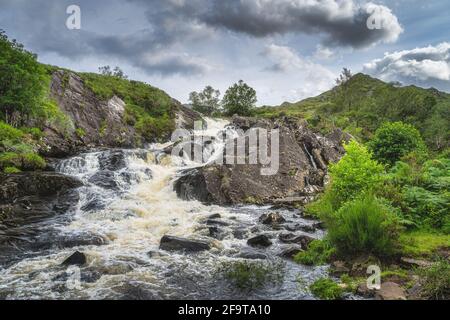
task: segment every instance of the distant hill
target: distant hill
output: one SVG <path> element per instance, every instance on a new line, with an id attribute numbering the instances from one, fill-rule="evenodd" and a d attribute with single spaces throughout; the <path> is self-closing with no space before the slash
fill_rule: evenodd
<path id="1" fill-rule="evenodd" d="M 368 139 L 383 122 L 392 121 L 401 121 L 412 124 L 420 130 L 429 147 L 435 150 L 441 150 L 449 146 L 450 134 L 450 94 L 444 93 L 434 89 L 425 89 L 414 86 L 400 87 L 394 84 L 389 84 L 361 73 L 355 75 L 347 82 L 332 89 L 316 97 L 306 99 L 296 103 L 285 103 L 277 107 L 266 107 L 258 109 L 257 114 L 264 117 L 276 117 L 284 114 L 304 118 L 313 126 L 322 131 L 328 131 L 336 127 L 340 127 L 352 134 L 364 140 Z"/>

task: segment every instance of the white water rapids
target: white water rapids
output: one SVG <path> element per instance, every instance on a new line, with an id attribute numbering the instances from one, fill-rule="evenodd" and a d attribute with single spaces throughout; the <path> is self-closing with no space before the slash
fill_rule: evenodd
<path id="1" fill-rule="evenodd" d="M 69 222 L 54 226 L 58 234 L 97 239 L 96 243 L 66 248 L 55 247 L 39 254 L 34 253 L 17 262 L 0 269 L 0 298 L 7 299 L 228 299 L 232 298 L 269 299 L 307 299 L 312 297 L 297 281 L 300 276 L 307 284 L 319 277 L 326 275 L 326 268 L 309 268 L 286 260 L 283 272 L 285 278 L 279 285 L 267 287 L 250 292 L 242 292 L 221 277 L 217 270 L 221 262 L 240 260 L 235 256 L 248 247 L 246 242 L 249 237 L 262 233 L 278 235 L 277 231 L 263 229 L 258 223 L 258 217 L 272 210 L 268 207 L 246 206 L 231 207 L 207 206 L 195 201 L 185 201 L 178 198 L 173 188 L 173 183 L 180 171 L 194 165 L 185 158 L 168 156 L 161 150 L 168 145 L 154 145 L 144 150 L 119 150 L 125 154 L 125 167 L 110 172 L 106 179 L 97 175 L 103 172 L 102 161 L 110 151 L 101 151 L 84 154 L 59 162 L 55 169 L 61 173 L 79 178 L 85 185 L 78 190 L 80 199 L 75 209 L 71 212 Z M 160 239 L 165 235 L 211 240 L 208 227 L 204 222 L 213 214 L 219 214 L 224 222 L 222 240 L 213 240 L 213 248 L 209 251 L 197 254 L 170 253 L 159 250 Z M 73 274 L 60 265 L 63 261 L 77 250 L 87 255 L 87 265 L 81 268 L 80 283 L 74 287 L 67 286 Z M 207 119 L 206 135 L 218 136 L 227 125 L 227 121 Z M 207 154 L 213 158 L 223 147 L 222 139 L 217 139 L 208 147 Z M 264 252 L 270 260 L 277 260 L 281 245 L 276 243 Z M 302 219 L 293 212 L 285 210 L 275 210 L 290 219 L 307 224 L 311 222 Z M 314 235 L 321 237 L 320 231 Z M 109 187 L 104 186 L 106 180 Z"/>

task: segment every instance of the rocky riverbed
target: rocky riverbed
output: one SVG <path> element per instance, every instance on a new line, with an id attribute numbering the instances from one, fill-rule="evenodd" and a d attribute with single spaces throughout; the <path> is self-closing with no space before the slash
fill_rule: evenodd
<path id="1" fill-rule="evenodd" d="M 268 182 L 253 174 L 251 166 L 229 166 L 218 169 L 216 165 L 194 166 L 184 157 L 167 155 L 167 145 L 152 145 L 145 149 L 113 149 L 86 153 L 52 163 L 54 172 L 2 176 L 0 187 L 0 267 L 0 297 L 7 299 L 49 298 L 54 299 L 181 299 L 185 298 L 226 299 L 238 298 L 253 299 L 309 299 L 313 298 L 306 288 L 308 284 L 327 274 L 327 267 L 308 267 L 299 265 L 291 261 L 293 254 L 306 249 L 312 240 L 322 238 L 324 233 L 319 222 L 305 219 L 300 206 L 323 188 L 326 178 L 325 164 L 339 158 L 342 153 L 339 141 L 344 138 L 340 132 L 333 138 L 316 135 L 300 124 L 289 124 L 283 128 L 281 138 L 281 164 L 279 173 Z M 226 275 L 226 267 L 239 262 L 257 263 L 275 274 L 283 275 L 271 284 L 249 291 L 239 289 Z M 235 118 L 232 124 L 208 120 L 211 127 L 240 127 L 253 126 L 280 127 L 280 122 L 253 123 L 251 119 Z M 223 170 L 230 182 L 228 187 L 217 185 L 217 176 L 205 175 L 211 169 Z M 288 196 L 297 208 L 286 208 Z M 195 197 L 198 192 L 209 195 L 207 200 Z M 258 187 L 249 188 L 250 180 Z M 211 157 L 219 150 L 210 150 Z M 253 204 L 245 199 L 257 199 Z M 197 190 L 192 194 L 185 190 Z"/>

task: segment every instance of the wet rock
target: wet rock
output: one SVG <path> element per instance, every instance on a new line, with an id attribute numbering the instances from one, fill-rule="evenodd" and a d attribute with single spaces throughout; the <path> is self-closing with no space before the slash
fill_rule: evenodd
<path id="1" fill-rule="evenodd" d="M 173 251 L 198 252 L 203 251 L 210 250 L 210 245 L 208 242 L 197 240 L 193 240 L 176 237 L 170 236 L 165 236 L 161 239 L 160 246 L 160 250 Z"/>
<path id="2" fill-rule="evenodd" d="M 300 244 L 303 250 L 307 250 L 308 247 L 311 242 L 315 240 L 315 239 L 306 235 L 298 235 L 290 233 L 283 233 L 279 235 L 279 240 L 284 243 L 295 244 Z"/>
<path id="3" fill-rule="evenodd" d="M 212 226 L 208 228 L 209 236 L 215 239 L 219 240 L 223 240 L 225 237 L 223 230 L 216 226 Z"/>
<path id="4" fill-rule="evenodd" d="M 61 265 L 66 266 L 74 265 L 81 266 L 86 264 L 87 260 L 85 254 L 78 251 L 77 251 L 74 253 L 64 261 Z"/>
<path id="5" fill-rule="evenodd" d="M 332 272 L 334 275 L 338 275 L 345 274 L 350 272 L 350 269 L 349 269 L 344 261 L 334 261 L 331 266 Z"/>
<path id="6" fill-rule="evenodd" d="M 253 260 L 264 260 L 268 258 L 267 255 L 261 252 L 253 250 L 244 249 L 234 257 L 238 258 Z"/>
<path id="7" fill-rule="evenodd" d="M 213 203 L 213 198 L 211 193 L 209 192 L 205 177 L 199 174 L 199 169 L 193 169 L 191 170 L 187 170 L 181 173 L 182 176 L 174 183 L 174 189 L 176 192 L 178 197 L 184 200 L 190 201 L 193 200 L 197 200 L 203 203 L 208 204 Z"/>
<path id="8" fill-rule="evenodd" d="M 376 300 L 406 300 L 406 294 L 404 289 L 397 284 L 393 282 L 386 282 L 381 284 L 381 286 L 380 290 L 377 290 L 375 296 Z"/>
<path id="9" fill-rule="evenodd" d="M 299 245 L 292 245 L 284 248 L 279 255 L 281 257 L 289 259 L 292 259 L 294 256 L 303 251 L 302 247 Z"/>
<path id="10" fill-rule="evenodd" d="M 100 171 L 96 173 L 88 180 L 88 182 L 105 189 L 110 190 L 114 190 L 119 189 L 119 186 L 116 180 L 114 173 L 109 171 Z"/>
<path id="11" fill-rule="evenodd" d="M 149 258 L 159 258 L 167 256 L 167 254 L 163 252 L 159 251 L 150 251 L 146 253 Z"/>
<path id="12" fill-rule="evenodd" d="M 126 159 L 124 151 L 120 150 L 111 150 L 100 155 L 99 158 L 100 169 L 103 170 L 113 171 L 117 171 L 126 167 L 127 163 L 126 164 Z"/>
<path id="13" fill-rule="evenodd" d="M 375 290 L 373 289 L 369 289 L 367 286 L 367 284 L 365 280 L 364 282 L 360 283 L 357 288 L 356 293 L 361 296 L 365 298 L 373 298 L 375 295 Z"/>
<path id="14" fill-rule="evenodd" d="M 272 243 L 269 238 L 265 235 L 259 235 L 252 238 L 251 238 L 247 241 L 248 245 L 252 246 L 253 247 L 268 247 L 272 245 Z"/>
<path id="15" fill-rule="evenodd" d="M 43 197 L 56 196 L 67 190 L 73 189 L 83 186 L 82 182 L 75 178 L 52 172 L 28 172 L 11 175 L 0 174 L 0 204 L 5 203 L 12 203 L 19 198 L 32 196 Z"/>
<path id="16" fill-rule="evenodd" d="M 278 212 L 274 212 L 276 213 L 263 214 L 259 219 L 260 222 L 267 225 L 276 224 L 280 224 L 286 222 L 285 218 L 279 213 Z"/>
<path id="17" fill-rule="evenodd" d="M 242 240 L 246 238 L 249 232 L 247 228 L 238 228 L 240 229 L 236 229 L 232 232 L 235 239 Z"/>
<path id="18" fill-rule="evenodd" d="M 230 223 L 216 219 L 210 219 L 206 221 L 206 224 L 209 225 L 228 226 L 230 225 Z"/>
<path id="19" fill-rule="evenodd" d="M 208 219 L 221 219 L 221 215 L 219 214 L 213 214 L 209 216 Z"/>

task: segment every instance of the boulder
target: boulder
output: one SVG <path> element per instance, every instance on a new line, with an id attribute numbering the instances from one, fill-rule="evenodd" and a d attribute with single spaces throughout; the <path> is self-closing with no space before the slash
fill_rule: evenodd
<path id="1" fill-rule="evenodd" d="M 192 252 L 199 252 L 208 250 L 212 249 L 209 243 L 204 241 L 198 240 L 194 240 L 176 237 L 166 235 L 161 239 L 160 244 L 160 249 L 168 251 L 183 251 L 191 253 Z"/>
<path id="2" fill-rule="evenodd" d="M 259 235 L 252 238 L 248 239 L 247 244 L 253 247 L 268 247 L 272 245 L 272 243 L 269 238 L 265 235 Z"/>
<path id="3" fill-rule="evenodd" d="M 344 261 L 334 261 L 331 266 L 332 273 L 336 275 L 338 275 L 345 274 L 350 272 L 350 267 L 349 269 Z"/>
<path id="4" fill-rule="evenodd" d="M 289 259 L 292 259 L 294 256 L 303 251 L 302 247 L 299 245 L 291 245 L 284 248 L 279 255 L 281 257 Z"/>
<path id="5" fill-rule="evenodd" d="M 289 118 L 282 118 L 273 120 L 233 117 L 232 125 L 238 129 L 260 128 L 270 130 L 279 129 L 279 165 L 271 176 L 262 174 L 262 169 L 268 168 L 260 164 L 248 164 L 249 152 L 247 147 L 243 157 L 247 164 L 228 163 L 224 165 L 212 163 L 200 168 L 193 169 L 182 172 L 179 179 L 175 182 L 174 187 L 179 197 L 188 200 L 198 200 L 205 203 L 226 204 L 237 204 L 246 203 L 259 204 L 268 203 L 272 204 L 282 199 L 284 203 L 304 204 L 314 199 L 317 194 L 322 191 L 327 173 L 322 167 L 339 160 L 345 151 L 340 144 L 316 133 L 309 129 L 306 122 Z M 226 143 L 230 144 L 248 144 L 246 136 L 241 136 Z"/>
<path id="6" fill-rule="evenodd" d="M 278 224 L 280 224 L 286 222 L 285 218 L 280 214 L 280 213 L 277 212 L 273 213 L 263 214 L 259 219 L 260 222 L 267 225 Z"/>
<path id="7" fill-rule="evenodd" d="M 237 258 L 247 259 L 252 260 L 264 260 L 268 258 L 267 255 L 262 252 L 258 252 L 260 251 L 246 249 L 244 248 L 240 253 L 235 256 Z"/>
<path id="8" fill-rule="evenodd" d="M 381 284 L 381 286 L 380 290 L 377 290 L 375 296 L 376 300 L 406 300 L 406 294 L 405 290 L 396 283 L 392 282 L 386 282 Z"/>
<path id="9" fill-rule="evenodd" d="M 284 243 L 293 244 L 300 244 L 303 250 L 307 250 L 310 243 L 315 240 L 315 239 L 306 235 L 298 235 L 290 233 L 283 233 L 279 235 L 279 240 Z"/>
<path id="10" fill-rule="evenodd" d="M 78 251 L 77 251 L 74 253 L 62 262 L 62 265 L 65 266 L 69 266 L 74 265 L 81 266 L 86 264 L 87 260 L 85 254 Z"/>

